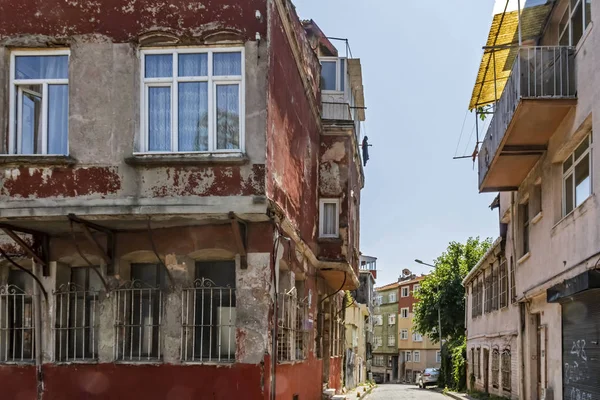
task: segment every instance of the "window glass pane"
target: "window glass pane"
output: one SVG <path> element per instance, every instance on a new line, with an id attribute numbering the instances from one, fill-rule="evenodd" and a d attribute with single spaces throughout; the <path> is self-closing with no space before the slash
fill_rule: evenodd
<path id="1" fill-rule="evenodd" d="M 180 83 L 178 86 L 178 129 L 179 151 L 208 151 L 208 83 L 204 82 L 196 82 L 194 83 Z"/>
<path id="2" fill-rule="evenodd" d="M 173 54 L 157 54 L 155 55 L 145 55 L 145 78 L 172 77 Z"/>
<path id="3" fill-rule="evenodd" d="M 577 161 L 589 147 L 589 137 L 588 137 L 578 146 L 574 153 L 574 157 L 575 161 Z"/>
<path id="4" fill-rule="evenodd" d="M 323 235 L 336 235 L 336 229 L 335 225 L 336 221 L 336 211 L 337 205 L 334 203 L 325 203 L 323 209 L 324 214 L 323 217 Z"/>
<path id="5" fill-rule="evenodd" d="M 559 26 L 558 31 L 560 36 L 559 43 L 561 45 L 569 45 L 569 30 L 568 26 L 569 20 L 569 9 L 567 6 L 567 8 L 563 15 L 560 22 L 559 21 Z"/>
<path id="6" fill-rule="evenodd" d="M 201 53 L 199 54 L 179 54 L 178 59 L 178 77 L 201 76 L 208 76 L 208 55 L 205 53 Z"/>
<path id="7" fill-rule="evenodd" d="M 15 79 L 68 79 L 68 55 L 62 55 L 60 56 L 17 56 L 15 60 Z"/>
<path id="8" fill-rule="evenodd" d="M 576 165 L 575 170 L 575 206 L 577 207 L 585 201 L 589 197 L 591 193 L 589 159 L 589 153 Z"/>
<path id="9" fill-rule="evenodd" d="M 75 284 L 79 286 L 81 288 L 85 288 L 87 287 L 86 283 L 87 279 L 86 280 L 87 275 L 88 267 L 73 267 L 75 268 L 71 268 L 71 273 L 70 282 Z"/>
<path id="10" fill-rule="evenodd" d="M 585 0 L 585 27 L 587 27 L 591 21 L 591 0 Z"/>
<path id="11" fill-rule="evenodd" d="M 572 38 L 572 44 L 575 45 L 578 43 L 582 36 L 583 32 L 583 8 L 580 2 L 574 10 L 571 20 Z"/>
<path id="12" fill-rule="evenodd" d="M 340 62 L 340 91 L 345 91 L 345 84 L 346 72 L 345 74 L 346 59 L 341 59 Z"/>
<path id="13" fill-rule="evenodd" d="M 321 90 L 336 90 L 336 69 L 337 63 L 334 61 L 323 61 L 321 64 Z"/>
<path id="14" fill-rule="evenodd" d="M 573 174 L 572 175 L 571 173 L 565 181 L 565 215 L 569 213 L 573 210 L 574 201 L 573 180 Z"/>
<path id="15" fill-rule="evenodd" d="M 572 165 L 573 161 L 573 157 L 572 156 L 568 156 L 570 157 L 564 161 L 563 166 L 563 173 L 567 172 L 567 171 Z"/>
<path id="16" fill-rule="evenodd" d="M 157 287 L 161 286 L 164 282 L 164 277 L 163 266 L 155 264 L 147 263 L 141 263 L 137 264 L 131 264 L 131 280 L 139 281 L 151 287 Z"/>
<path id="17" fill-rule="evenodd" d="M 231 52 L 229 53 L 213 53 L 213 75 L 218 76 L 237 76 L 241 75 L 241 52 Z"/>
<path id="18" fill-rule="evenodd" d="M 239 136 L 240 131 L 239 110 L 239 84 L 232 84 L 230 85 L 218 85 L 216 88 L 216 99 L 217 117 L 216 121 L 217 137 L 217 149 L 240 149 Z"/>
<path id="19" fill-rule="evenodd" d="M 42 105 L 42 85 L 32 85 L 30 86 L 22 86 L 18 88 L 22 94 L 22 98 L 20 106 L 21 116 L 21 149 L 20 154 L 40 154 L 42 151 L 42 123 L 41 119 Z"/>
<path id="20" fill-rule="evenodd" d="M 148 150 L 153 151 L 171 151 L 171 87 L 150 87 L 148 90 Z"/>
<path id="21" fill-rule="evenodd" d="M 48 154 L 55 154 L 66 155 L 68 152 L 68 85 L 49 85 L 48 88 L 48 149 Z"/>

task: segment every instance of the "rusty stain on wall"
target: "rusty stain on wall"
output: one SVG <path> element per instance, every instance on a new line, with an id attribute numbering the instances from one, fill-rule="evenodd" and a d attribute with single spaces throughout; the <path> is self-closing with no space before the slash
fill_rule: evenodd
<path id="1" fill-rule="evenodd" d="M 116 194 L 121 188 L 121 181 L 117 167 L 94 167 L 72 168 L 67 167 L 39 168 L 30 168 L 21 167 L 5 170 L 4 176 L 0 178 L 0 196 L 15 198 L 33 198 L 70 197 L 96 195 L 107 195 Z"/>
<path id="2" fill-rule="evenodd" d="M 227 167 L 183 168 L 169 168 L 164 170 L 165 176 L 164 182 L 152 185 L 150 189 L 152 197 L 187 196 L 230 196 L 235 195 L 248 196 L 265 194 L 265 164 L 256 164 L 250 169 L 237 166 Z"/>

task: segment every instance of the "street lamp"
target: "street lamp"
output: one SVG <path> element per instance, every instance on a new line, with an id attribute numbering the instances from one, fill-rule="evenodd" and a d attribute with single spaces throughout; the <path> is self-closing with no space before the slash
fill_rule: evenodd
<path id="1" fill-rule="evenodd" d="M 440 347 L 440 366 L 441 364 L 442 346 L 442 342 L 441 321 L 441 303 L 439 297 L 438 299 L 438 328 Z M 434 265 L 433 265 L 426 263 L 421 260 L 417 259 L 413 260 L 419 264 L 431 267 L 435 269 L 437 269 L 438 268 Z M 439 292 L 439 283 L 438 285 L 438 294 Z"/>

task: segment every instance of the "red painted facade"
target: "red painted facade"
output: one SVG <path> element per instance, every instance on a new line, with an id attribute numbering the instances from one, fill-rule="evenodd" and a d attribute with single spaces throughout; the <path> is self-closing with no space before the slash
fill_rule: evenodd
<path id="1" fill-rule="evenodd" d="M 131 0 L 73 1 L 52 0 L 36 1 L 4 0 L 0 4 L 0 38 L 24 33 L 61 38 L 67 42 L 69 36 L 90 34 L 107 36 L 117 42 L 134 41 L 139 34 L 158 29 L 165 28 L 183 40 L 187 37 L 207 36 L 212 33 L 227 30 L 241 33 L 246 40 L 254 40 L 257 31 L 266 37 L 266 8 L 267 0 L 246 0 L 242 2 L 234 0 L 181 0 L 176 2 L 161 0 Z M 263 16 L 262 22 L 254 16 L 257 9 Z"/>
<path id="2" fill-rule="evenodd" d="M 267 196 L 279 204 L 289 219 L 300 232 L 301 237 L 316 251 L 316 233 L 314 228 L 317 224 L 318 212 L 318 199 L 317 195 L 318 177 L 317 169 L 319 152 L 320 130 L 318 116 L 313 113 L 308 95 L 316 102 L 318 91 L 315 87 L 312 93 L 306 93 L 299 73 L 291 46 L 286 36 L 279 14 L 275 8 L 271 12 L 270 40 L 271 48 L 269 65 L 267 133 L 267 169 L 269 173 L 267 179 Z M 308 69 L 313 77 L 319 76 L 320 72 L 318 60 L 313 52 L 304 60 L 304 68 Z M 300 44 L 301 49 L 309 45 L 305 38 Z M 305 37 L 303 31 L 296 35 L 299 41 Z M 295 25 L 301 29 L 300 23 L 296 20 Z"/>

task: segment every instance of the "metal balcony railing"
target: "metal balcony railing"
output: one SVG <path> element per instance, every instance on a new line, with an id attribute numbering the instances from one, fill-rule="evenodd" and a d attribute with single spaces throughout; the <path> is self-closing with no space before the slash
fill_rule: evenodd
<path id="1" fill-rule="evenodd" d="M 324 120 L 336 120 L 353 121 L 354 119 L 352 115 L 351 108 L 349 103 L 339 102 L 322 102 L 322 116 Z"/>
<path id="2" fill-rule="evenodd" d="M 481 185 L 488 171 L 489 166 L 501 144 L 518 106 L 522 99 L 576 99 L 575 60 L 575 48 L 567 46 L 538 46 L 536 47 L 523 47 L 518 49 L 511 73 L 500 98 L 494 108 L 494 113 L 479 153 L 479 184 Z"/>

